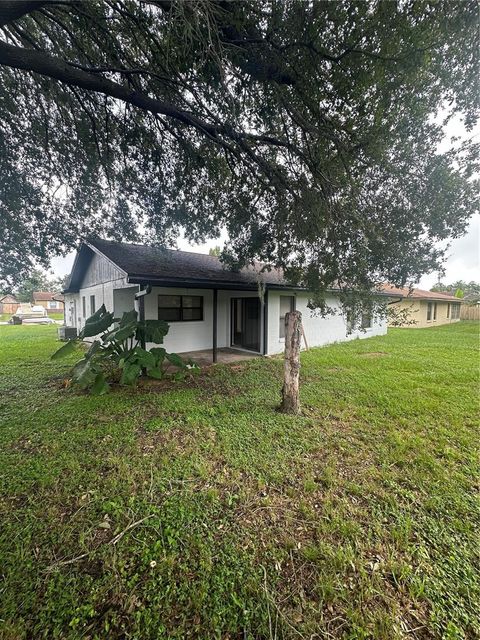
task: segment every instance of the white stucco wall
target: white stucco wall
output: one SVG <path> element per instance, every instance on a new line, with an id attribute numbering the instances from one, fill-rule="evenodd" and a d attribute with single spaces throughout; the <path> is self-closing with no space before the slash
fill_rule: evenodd
<path id="1" fill-rule="evenodd" d="M 309 347 L 321 346 L 331 343 L 386 334 L 387 329 L 386 319 L 374 318 L 370 329 L 363 331 L 357 330 L 347 336 L 346 321 L 337 298 L 331 296 L 326 302 L 338 312 L 323 318 L 317 315 L 307 307 L 308 301 L 308 293 L 291 291 L 274 291 L 270 290 L 268 294 L 268 355 L 284 352 L 284 341 L 279 335 L 280 295 L 295 295 L 296 302 L 295 306 L 302 314 L 304 330 Z M 158 319 L 158 295 L 195 295 L 204 297 L 204 317 L 202 321 L 170 322 L 169 334 L 165 338 L 164 345 L 167 351 L 179 353 L 200 350 L 211 349 L 213 341 L 213 291 L 209 289 L 199 289 L 160 287 L 152 287 L 151 293 L 145 296 L 145 319 Z M 103 304 L 119 318 L 123 312 L 135 307 L 134 296 L 137 287 L 127 283 L 124 278 L 114 281 L 81 289 L 79 294 L 66 294 L 66 319 L 69 323 L 68 312 L 70 301 L 76 300 L 77 316 L 77 329 L 81 330 L 85 321 L 82 314 L 82 296 L 86 298 L 87 311 L 86 316 L 90 315 L 90 296 L 95 295 L 96 308 Z M 256 297 L 258 292 L 221 290 L 218 294 L 217 347 L 230 347 L 231 341 L 231 299 L 237 297 Z M 263 352 L 263 319 L 260 318 L 260 351 Z M 147 348 L 156 346 L 150 343 Z"/>
<path id="2" fill-rule="evenodd" d="M 91 315 L 90 304 L 90 296 L 95 295 L 95 309 L 97 310 L 103 303 L 108 311 L 112 312 L 116 311 L 114 300 L 114 291 L 125 288 L 130 288 L 133 286 L 127 283 L 125 278 L 121 278 L 113 281 L 103 283 L 98 285 L 80 288 L 79 292 L 74 294 L 65 294 L 65 320 L 68 326 L 72 326 L 70 318 L 70 309 L 72 304 L 76 301 L 76 314 L 74 318 L 73 324 L 79 332 L 84 326 L 85 320 Z M 82 298 L 85 297 L 86 307 L 86 317 L 83 316 L 83 311 Z M 139 288 L 135 286 L 135 291 Z M 131 296 L 133 300 L 133 292 Z"/>
<path id="3" fill-rule="evenodd" d="M 304 292 L 286 291 L 270 291 L 268 295 L 268 354 L 282 353 L 284 349 L 284 340 L 279 337 L 279 325 L 280 295 L 287 295 L 295 296 L 296 300 L 295 308 L 302 313 L 303 326 L 307 342 L 309 347 L 320 346 L 335 342 L 350 340 L 358 338 L 366 338 L 378 335 L 384 335 L 387 331 L 387 324 L 385 319 L 373 318 L 372 327 L 364 331 L 356 330 L 347 336 L 346 320 L 341 311 L 339 300 L 333 296 L 327 297 L 327 304 L 338 312 L 334 315 L 329 315 L 323 318 L 307 307 L 308 301 L 308 294 Z"/>
<path id="4" fill-rule="evenodd" d="M 211 349 L 213 341 L 213 291 L 209 289 L 199 289 L 160 287 L 152 287 L 152 292 L 145 297 L 145 319 L 158 319 L 158 295 L 181 295 L 204 296 L 204 317 L 203 321 L 171 322 L 169 332 L 164 341 L 164 345 L 167 351 L 180 353 L 189 351 Z M 257 297 L 257 292 L 231 291 L 220 290 L 218 294 L 217 303 L 217 347 L 230 347 L 230 318 L 231 298 L 238 297 Z M 262 321 L 260 339 L 263 346 L 263 323 Z"/>

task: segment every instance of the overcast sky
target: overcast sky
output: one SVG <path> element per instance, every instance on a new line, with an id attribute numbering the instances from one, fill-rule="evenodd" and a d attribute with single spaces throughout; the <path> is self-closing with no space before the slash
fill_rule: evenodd
<path id="1" fill-rule="evenodd" d="M 451 242 L 446 255 L 446 259 L 444 264 L 445 274 L 441 276 L 442 282 L 448 284 L 460 280 L 469 281 L 473 280 L 480 281 L 480 214 L 476 214 L 471 220 L 465 235 Z M 456 136 L 460 141 L 467 136 L 460 118 L 453 118 L 445 129 L 445 137 L 443 142 L 439 147 L 438 151 L 444 151 L 452 145 L 451 139 Z M 64 257 L 57 257 L 52 260 L 52 271 L 55 276 L 62 276 L 70 272 L 73 262 L 75 253 L 73 252 Z M 178 249 L 208 253 L 209 248 L 219 244 L 223 244 L 224 239 L 213 239 L 205 244 L 195 245 L 190 245 L 183 237 L 178 240 Z M 424 275 L 416 286 L 425 289 L 429 289 L 438 281 L 438 273 Z M 475 137 L 480 136 L 480 125 L 475 132 Z"/>

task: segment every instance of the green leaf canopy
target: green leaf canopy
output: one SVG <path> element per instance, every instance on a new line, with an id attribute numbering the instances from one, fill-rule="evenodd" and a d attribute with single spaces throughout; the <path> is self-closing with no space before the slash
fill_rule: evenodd
<path id="1" fill-rule="evenodd" d="M 181 230 L 196 243 L 226 230 L 230 239 L 225 258 L 231 266 L 258 260 L 286 269 L 291 280 L 305 283 L 322 295 L 332 285 L 365 293 L 381 279 L 401 284 L 439 266 L 442 254 L 435 243 L 463 233 L 468 219 L 478 208 L 478 194 L 471 180 L 480 155 L 472 142 L 441 153 L 442 123 L 455 115 L 471 133 L 479 113 L 477 1 L 292 0 L 183 2 L 179 0 L 62 2 L 22 0 L 0 3 L 0 272 L 4 282 L 14 282 L 35 260 L 46 266 L 52 254 L 73 247 L 79 236 L 135 239 L 142 227 L 145 241 L 173 245 Z"/>

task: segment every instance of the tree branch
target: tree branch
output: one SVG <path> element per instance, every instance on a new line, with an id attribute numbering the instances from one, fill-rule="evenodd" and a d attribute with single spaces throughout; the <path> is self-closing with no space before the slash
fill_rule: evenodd
<path id="1" fill-rule="evenodd" d="M 227 128 L 222 130 L 199 119 L 195 116 L 179 109 L 168 103 L 152 98 L 141 92 L 133 91 L 122 85 L 100 76 L 91 74 L 80 69 L 75 68 L 67 62 L 44 53 L 10 45 L 4 42 L 0 42 L 0 63 L 9 67 L 32 72 L 57 80 L 63 83 L 103 94 L 133 105 L 145 111 L 165 115 L 188 125 L 215 136 L 221 133 L 227 133 Z"/>
<path id="2" fill-rule="evenodd" d="M 122 101 L 145 111 L 166 116 L 198 130 L 222 144 L 221 135 L 236 141 L 247 140 L 272 146 L 283 147 L 292 151 L 297 152 L 289 143 L 268 135 L 255 135 L 236 130 L 225 124 L 211 124 L 200 119 L 191 113 L 180 109 L 176 106 L 151 97 L 142 92 L 133 90 L 102 76 L 84 71 L 67 62 L 44 53 L 19 47 L 0 41 L 0 64 L 13 68 L 33 72 L 53 79 L 68 85 L 100 93 Z"/>
<path id="3" fill-rule="evenodd" d="M 53 0 L 0 0 L 0 26 L 3 26 L 26 15 L 47 5 L 64 4 L 66 3 Z"/>

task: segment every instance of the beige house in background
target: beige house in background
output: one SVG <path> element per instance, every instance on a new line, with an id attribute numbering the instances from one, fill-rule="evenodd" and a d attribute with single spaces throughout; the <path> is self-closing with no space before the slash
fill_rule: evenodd
<path id="1" fill-rule="evenodd" d="M 51 292 L 38 291 L 33 293 L 33 306 L 41 306 L 46 309 L 47 313 L 63 313 L 64 305 L 64 297 L 62 294 Z"/>
<path id="2" fill-rule="evenodd" d="M 456 297 L 441 293 L 417 289 L 399 288 L 388 285 L 382 290 L 391 294 L 392 298 L 391 306 L 399 310 L 407 310 L 409 319 L 415 321 L 415 324 L 405 324 L 400 326 L 415 328 L 424 328 L 457 322 L 460 320 L 460 309 L 462 301 Z"/>

